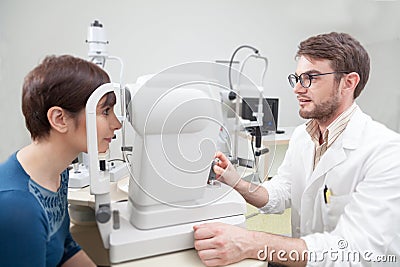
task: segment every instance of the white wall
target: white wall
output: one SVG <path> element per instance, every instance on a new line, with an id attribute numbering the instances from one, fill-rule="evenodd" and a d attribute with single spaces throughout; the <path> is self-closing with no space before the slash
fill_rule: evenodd
<path id="1" fill-rule="evenodd" d="M 29 135 L 25 129 L 20 107 L 21 86 L 25 75 L 48 54 L 71 54 L 86 58 L 87 48 L 85 43 L 87 28 L 94 19 L 99 19 L 104 25 L 108 34 L 110 54 L 122 57 L 125 64 L 125 82 L 134 82 L 138 76 L 159 71 L 169 66 L 193 60 L 229 59 L 236 47 L 243 44 L 253 45 L 269 58 L 270 64 L 265 83 L 267 95 L 281 97 L 279 126 L 297 125 L 301 122 L 297 114 L 297 103 L 285 77 L 295 69 L 294 55 L 299 42 L 311 35 L 324 32 L 337 31 L 348 32 L 360 40 L 370 52 L 373 66 L 369 85 L 359 101 L 360 105 L 375 118 L 386 123 L 392 128 L 398 130 L 400 96 L 398 92 L 397 64 L 400 58 L 400 1 L 344 0 L 329 1 L 313 0 L 276 0 L 205 0 L 201 1 L 179 0 L 160 1 L 152 0 L 141 1 L 129 0 L 83 0 L 37 0 L 33 1 L 13 0 L 0 0 L 0 109 L 1 139 L 0 161 L 29 141 Z M 109 69 L 114 77 L 118 68 L 110 64 Z M 242 59 L 247 53 L 238 53 L 238 60 Z M 257 78 L 259 74 L 250 72 L 249 76 Z"/>

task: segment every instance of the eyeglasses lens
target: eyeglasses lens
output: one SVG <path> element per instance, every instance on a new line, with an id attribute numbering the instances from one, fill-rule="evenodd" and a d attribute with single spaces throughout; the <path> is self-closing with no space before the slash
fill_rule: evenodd
<path id="1" fill-rule="evenodd" d="M 301 85 L 305 88 L 309 88 L 311 85 L 311 78 L 309 74 L 305 73 L 301 74 L 299 78 Z"/>
<path id="2" fill-rule="evenodd" d="M 298 77 L 294 74 L 290 74 L 288 77 L 289 83 L 290 84 L 292 88 L 294 88 L 298 81 Z"/>

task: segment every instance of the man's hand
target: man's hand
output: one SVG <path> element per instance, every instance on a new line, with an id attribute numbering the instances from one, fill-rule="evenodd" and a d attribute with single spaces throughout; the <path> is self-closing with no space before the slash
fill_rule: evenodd
<path id="1" fill-rule="evenodd" d="M 195 225 L 194 228 L 194 238 L 195 240 L 194 245 L 201 260 L 206 266 L 218 266 L 225 265 L 237 262 L 249 257 L 249 248 L 250 248 L 248 232 L 247 230 L 239 227 L 220 223 L 205 223 L 207 224 Z"/>
<path id="2" fill-rule="evenodd" d="M 230 186 L 240 193 L 247 202 L 252 205 L 256 207 L 260 208 L 266 205 L 269 199 L 269 196 L 267 191 L 264 187 L 259 185 L 255 185 L 246 181 L 241 178 L 235 168 L 226 156 L 221 152 L 217 152 L 214 157 L 219 160 L 215 164 L 213 168 L 216 175 L 216 179 Z"/>
<path id="3" fill-rule="evenodd" d="M 218 160 L 214 166 L 213 169 L 216 174 L 216 179 L 234 188 L 240 180 L 240 177 L 238 173 L 232 164 L 226 156 L 221 152 L 217 152 L 214 157 Z"/>

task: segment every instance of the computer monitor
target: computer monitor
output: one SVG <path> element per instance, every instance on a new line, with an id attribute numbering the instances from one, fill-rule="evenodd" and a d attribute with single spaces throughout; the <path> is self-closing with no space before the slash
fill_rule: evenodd
<path id="1" fill-rule="evenodd" d="M 265 98 L 263 102 L 263 114 L 264 112 L 263 120 L 263 124 L 261 128 L 262 135 L 266 135 L 270 132 L 276 132 L 278 123 L 278 116 L 279 98 Z M 241 114 L 243 119 L 246 119 L 254 122 L 257 118 L 253 116 L 253 113 L 258 111 L 259 98 L 242 98 L 242 109 Z M 268 103 L 269 109 L 265 104 Z"/>

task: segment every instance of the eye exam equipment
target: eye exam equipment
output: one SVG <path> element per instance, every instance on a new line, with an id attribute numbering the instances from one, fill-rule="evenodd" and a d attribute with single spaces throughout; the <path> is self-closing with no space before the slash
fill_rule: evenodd
<path id="1" fill-rule="evenodd" d="M 217 160 L 214 160 L 211 165 L 210 170 L 209 177 L 208 175 L 207 185 L 212 186 L 220 186 L 220 182 L 219 181 L 218 182 L 216 178 L 216 174 L 213 169 L 213 168 L 217 162 Z"/>
<path id="2" fill-rule="evenodd" d="M 111 83 L 100 86 L 90 97 L 86 106 L 86 122 L 88 151 L 86 165 L 90 178 L 90 194 L 94 196 L 94 215 L 104 247 L 109 249 L 109 259 L 112 264 L 170 252 L 193 248 L 193 225 L 208 221 L 218 221 L 234 225 L 244 226 L 246 207 L 244 199 L 233 189 L 216 181 L 212 176 L 212 162 L 215 151 L 215 144 L 221 124 L 220 101 L 217 90 L 209 88 L 217 80 L 211 70 L 215 66 L 211 63 L 195 63 L 182 66 L 177 66 L 161 73 L 131 90 L 120 83 Z M 122 129 L 122 137 L 118 137 L 110 145 L 110 151 L 99 155 L 97 148 L 96 107 L 100 99 L 108 92 L 114 92 L 120 97 Z M 121 151 L 126 164 L 122 164 L 127 170 L 129 176 L 128 201 L 116 202 L 111 199 L 112 166 L 106 163 L 115 149 Z M 103 67 L 110 58 L 104 46 L 109 42 L 98 32 L 103 28 L 99 22 L 94 22 L 89 28 L 88 39 L 90 60 Z M 126 126 L 130 126 L 134 133 L 134 138 L 125 140 Z M 115 146 L 118 139 L 122 139 L 120 146 Z M 77 171 L 77 162 L 71 172 Z M 124 102 L 129 94 L 131 100 Z M 94 42 L 97 33 L 99 42 Z"/>
<path id="3" fill-rule="evenodd" d="M 88 28 L 86 43 L 88 44 L 88 56 L 90 61 L 98 65 L 102 68 L 105 68 L 106 62 L 112 60 L 117 61 L 120 65 L 119 84 L 122 85 L 123 73 L 123 68 L 124 68 L 122 59 L 118 57 L 109 55 L 107 48 L 109 42 L 106 37 L 106 33 L 104 27 L 98 20 L 94 20 Z M 72 163 L 72 168 L 69 173 L 69 188 L 82 188 L 88 186 L 90 183 L 89 170 L 89 161 L 87 153 L 81 153 Z M 109 157 L 108 152 L 102 156 L 106 157 L 102 163 L 107 164 L 110 171 L 110 177 L 111 181 L 117 181 L 129 174 L 125 164 L 112 162 L 108 162 Z M 121 96 L 120 99 L 121 104 L 120 115 L 120 121 L 125 115 L 125 110 L 123 107 L 126 102 L 126 92 L 121 86 L 117 93 Z M 118 151 L 118 147 L 124 147 L 125 139 L 124 129 L 119 136 L 119 143 L 113 142 L 112 143 L 113 148 L 109 150 Z"/>
<path id="4" fill-rule="evenodd" d="M 231 91 L 228 97 L 236 100 L 235 105 L 235 114 L 241 114 L 242 120 L 239 115 L 235 117 L 235 124 L 233 138 L 233 144 L 231 158 L 231 162 L 236 166 L 242 166 L 251 168 L 255 168 L 252 181 L 258 183 L 263 181 L 260 179 L 258 169 L 261 156 L 269 152 L 269 148 L 262 148 L 262 132 L 261 130 L 264 122 L 263 118 L 273 118 L 270 107 L 263 95 L 264 90 L 264 86 L 263 86 L 268 65 L 268 59 L 260 54 L 259 50 L 249 45 L 242 45 L 237 48 L 232 55 L 229 66 L 229 71 L 228 75 L 229 81 L 229 86 Z M 243 71 L 246 64 L 249 59 L 261 60 L 264 64 L 259 85 L 260 86 L 256 86 L 258 94 L 253 98 L 246 98 L 236 99 L 236 96 L 241 96 L 241 79 L 243 76 Z M 250 132 L 250 136 L 255 137 L 255 151 L 253 145 L 253 138 L 252 139 L 251 144 L 253 152 L 254 160 L 249 159 L 245 159 L 238 157 L 238 148 L 239 132 L 243 129 Z M 251 49 L 254 53 L 247 56 L 240 65 L 240 69 L 238 74 L 236 87 L 234 89 L 232 82 L 232 63 L 237 52 L 244 48 Z M 244 117 L 245 107 L 254 120 L 249 120 Z M 246 102 L 255 101 L 258 99 L 258 103 L 251 103 L 254 105 L 250 105 Z M 272 120 L 272 124 L 276 130 L 276 120 Z"/>
<path id="5" fill-rule="evenodd" d="M 256 87 L 259 91 L 257 110 L 256 112 L 253 112 L 253 115 L 256 119 L 256 121 L 251 121 L 248 123 L 243 123 L 245 128 L 250 128 L 254 132 L 250 134 L 255 136 L 255 151 L 253 151 L 254 157 L 254 164 L 255 170 L 252 181 L 255 182 L 264 182 L 259 176 L 259 164 L 261 155 L 265 154 L 269 152 L 269 148 L 262 148 L 262 137 L 261 128 L 263 125 L 263 117 L 268 114 L 264 114 L 263 106 L 269 106 L 265 101 L 263 94 L 264 89 L 263 85 L 265 77 L 266 72 L 268 67 L 268 58 L 261 56 L 259 52 L 256 53 L 248 55 L 244 60 L 241 66 L 239 73 L 242 73 L 245 65 L 247 61 L 251 58 L 263 60 L 264 64 L 264 68 L 261 76 L 260 85 Z M 241 76 L 238 76 L 238 86 L 236 90 L 236 94 L 240 96 L 240 82 Z M 236 129 L 235 136 L 235 143 L 238 139 L 237 137 L 238 133 L 238 129 Z M 236 102 L 236 112 L 239 112 L 238 102 Z M 270 109 L 268 113 L 271 113 Z M 253 142 L 251 145 L 253 146 Z"/>
<path id="6" fill-rule="evenodd" d="M 204 138 L 218 134 L 218 124 L 214 123 L 219 105 L 218 100 L 213 100 L 208 92 L 192 87 L 173 90 L 165 94 L 165 87 L 154 86 L 148 83 L 133 95 L 131 103 L 133 113 L 132 122 L 136 133 L 130 171 L 132 172 L 129 183 L 128 202 L 112 203 L 110 197 L 109 174 L 107 170 L 101 170 L 97 151 L 95 107 L 102 96 L 106 93 L 114 90 L 114 84 L 107 84 L 98 88 L 89 99 L 86 107 L 89 163 L 91 180 L 91 194 L 95 195 L 95 214 L 98 227 L 105 247 L 109 249 L 111 263 L 115 263 L 194 247 L 192 225 L 206 221 L 219 221 L 236 225 L 243 225 L 245 221 L 244 214 L 246 209 L 244 200 L 236 191 L 225 185 L 218 188 L 207 188 L 207 180 L 211 158 L 216 148 Z M 201 151 L 194 149 L 194 145 L 200 145 Z M 199 152 L 204 155 L 198 160 Z M 197 118 L 208 118 L 203 120 Z"/>
<path id="7" fill-rule="evenodd" d="M 104 68 L 109 59 L 115 59 L 121 63 L 120 82 L 101 85 L 90 97 L 86 106 L 86 118 L 88 153 L 80 156 L 80 162 L 76 162 L 70 172 L 79 172 L 86 169 L 90 180 L 90 194 L 94 196 L 94 204 L 90 204 L 104 247 L 108 249 L 110 263 L 118 263 L 186 249 L 193 248 L 193 225 L 205 222 L 218 221 L 234 225 L 245 226 L 246 203 L 237 191 L 217 180 L 212 168 L 215 163 L 213 156 L 218 147 L 220 129 L 224 127 L 225 116 L 233 116 L 235 121 L 240 112 L 236 106 L 244 101 L 239 95 L 245 90 L 232 87 L 230 79 L 220 79 L 228 73 L 238 77 L 237 87 L 244 85 L 261 97 L 260 89 L 238 70 L 229 68 L 225 65 L 208 62 L 194 62 L 174 66 L 154 75 L 138 80 L 136 84 L 122 84 L 122 60 L 109 56 L 106 48 L 107 42 L 102 24 L 97 20 L 89 26 L 87 42 L 89 46 L 89 59 Z M 114 92 L 120 100 L 122 129 L 117 132 L 117 138 L 111 142 L 109 151 L 100 155 L 97 150 L 96 115 L 96 107 L 99 100 L 108 92 Z M 117 181 L 121 176 L 130 177 L 126 193 L 127 201 L 113 201 L 111 181 Z M 256 127 L 262 124 L 263 112 L 264 103 L 252 113 L 256 118 L 256 122 L 239 120 L 233 129 Z M 112 166 L 109 161 L 115 151 L 122 154 L 123 161 L 120 165 Z M 255 162 L 237 157 L 239 166 L 249 166 Z M 228 149 L 231 153 L 236 148 L 228 133 Z M 220 108 L 225 102 L 229 115 Z M 133 131 L 133 137 L 129 136 Z"/>

